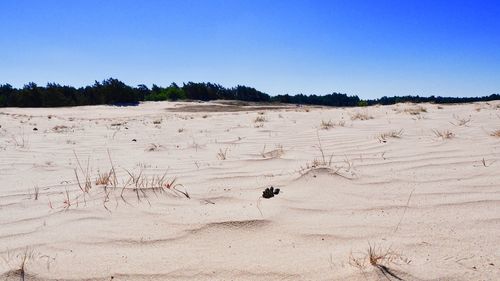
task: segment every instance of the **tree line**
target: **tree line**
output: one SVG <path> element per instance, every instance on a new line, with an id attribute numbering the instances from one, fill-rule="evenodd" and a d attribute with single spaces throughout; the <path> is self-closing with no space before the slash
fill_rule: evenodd
<path id="1" fill-rule="evenodd" d="M 363 106 L 379 104 L 388 105 L 403 102 L 413 102 L 418 103 L 423 102 L 440 103 L 460 103 L 482 101 L 500 100 L 500 94 L 480 97 L 448 97 L 432 96 L 428 97 L 412 96 L 405 96 L 383 97 L 376 99 L 363 100 L 355 95 L 348 95 L 341 93 L 335 93 L 323 95 L 306 95 L 302 94 L 292 95 L 280 95 L 272 96 L 247 86 L 239 85 L 230 89 L 214 83 L 200 83 L 188 82 L 180 86 L 174 83 L 167 87 L 161 87 L 153 84 L 151 89 L 142 84 L 135 87 L 130 86 L 117 79 L 111 78 L 101 82 L 95 81 L 94 85 L 77 88 L 70 86 L 64 86 L 54 83 L 49 83 L 44 87 L 32 82 L 25 85 L 21 88 L 15 88 L 8 84 L 0 85 L 0 107 L 53 107 L 108 104 L 106 105 L 135 105 L 142 101 L 187 100 L 199 100 L 203 101 L 218 100 L 234 100 L 254 102 L 273 102 L 310 105 L 339 106 L 347 107 L 352 106 Z"/>

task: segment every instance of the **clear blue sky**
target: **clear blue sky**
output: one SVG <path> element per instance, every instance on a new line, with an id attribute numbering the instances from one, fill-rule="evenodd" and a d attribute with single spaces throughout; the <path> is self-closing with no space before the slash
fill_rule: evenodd
<path id="1" fill-rule="evenodd" d="M 0 0 L 0 83 L 9 83 L 17 87 L 31 81 L 44 85 L 49 82 L 81 86 L 111 77 L 117 78 L 131 85 L 156 83 L 165 86 L 173 82 L 216 82 L 225 86 L 248 85 L 271 94 L 300 93 L 326 94 L 334 91 L 358 95 L 363 98 L 408 94 L 458 96 L 487 95 L 500 92 L 500 1 L 378 0 L 313 1 L 275 0 L 192 0 L 165 1 L 141 0 Z"/>

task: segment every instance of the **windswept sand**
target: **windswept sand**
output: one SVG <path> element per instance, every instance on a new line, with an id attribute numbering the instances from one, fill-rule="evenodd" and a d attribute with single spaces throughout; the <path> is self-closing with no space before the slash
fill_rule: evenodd
<path id="1" fill-rule="evenodd" d="M 119 280 L 500 280 L 500 136 L 490 135 L 500 128 L 500 102 L 457 105 L 421 105 L 407 104 L 361 108 L 292 107 L 255 109 L 231 105 L 227 112 L 220 105 L 158 102 L 132 107 L 99 106 L 51 109 L 0 108 L 0 278 L 8 280 Z M 135 189 L 128 173 L 146 180 L 166 173 L 163 189 Z M 95 185 L 96 177 L 110 170 L 109 151 L 116 174 L 117 186 Z M 374 266 L 366 259 L 370 245 L 379 254 L 387 254 Z M 271 185 L 282 190 L 272 199 L 261 199 L 262 190 Z M 90 191 L 83 193 L 77 183 L 75 169 L 83 186 L 86 173 L 91 177 Z M 312 164 L 323 161 L 318 137 L 327 162 L 332 161 L 330 166 Z M 175 177 L 178 191 L 164 187 Z M 455 134 L 448 139 L 436 135 L 447 130 Z M 357 113 L 368 120 L 351 120 Z M 189 199 L 179 191 L 188 193 Z"/>

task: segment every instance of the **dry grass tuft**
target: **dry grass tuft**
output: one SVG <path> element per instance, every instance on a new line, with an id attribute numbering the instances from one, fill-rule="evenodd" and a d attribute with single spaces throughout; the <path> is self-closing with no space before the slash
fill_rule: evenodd
<path id="1" fill-rule="evenodd" d="M 147 191 L 151 191 L 156 194 L 158 193 L 162 193 L 168 190 L 172 191 L 172 192 L 181 194 L 189 199 L 190 197 L 187 191 L 182 191 L 177 188 L 184 185 L 177 183 L 177 177 L 170 180 L 166 179 L 167 171 L 161 176 L 157 175 L 148 176 L 143 173 L 143 170 L 140 170 L 138 174 L 125 170 L 128 174 L 129 178 L 122 188 L 121 197 L 126 202 L 123 195 L 125 190 L 132 190 L 135 194 L 139 203 L 142 199 L 146 199 L 150 205 L 149 199 L 148 201 Z"/>
<path id="2" fill-rule="evenodd" d="M 454 133 L 448 130 L 442 130 L 442 131 L 434 129 L 433 131 L 436 136 L 443 139 L 451 139 L 455 136 Z"/>
<path id="3" fill-rule="evenodd" d="M 395 274 L 397 273 L 390 269 L 390 266 L 399 264 L 403 263 L 408 264 L 412 261 L 404 257 L 400 254 L 394 251 L 390 248 L 385 249 L 379 246 L 379 247 L 374 246 L 369 243 L 368 248 L 365 253 L 355 256 L 352 252 L 348 259 L 348 264 L 360 270 L 364 273 L 365 268 L 370 265 L 381 272 L 388 280 L 404 280 Z"/>
<path id="4" fill-rule="evenodd" d="M 113 127 L 117 127 L 122 126 L 127 124 L 127 122 L 114 122 L 116 123 L 111 123 L 110 126 Z"/>
<path id="5" fill-rule="evenodd" d="M 317 170 L 326 170 L 330 174 L 334 174 L 339 175 L 343 177 L 351 179 L 355 175 L 352 171 L 353 167 L 352 163 L 346 158 L 344 162 L 348 165 L 344 167 L 336 167 L 333 163 L 332 158 L 333 160 L 333 152 L 328 158 L 325 153 L 320 139 L 317 133 L 318 145 L 318 149 L 322 157 L 313 159 L 313 161 L 306 163 L 305 166 L 300 167 L 299 172 L 302 176 L 306 175 L 310 172 Z"/>
<path id="6" fill-rule="evenodd" d="M 351 115 L 351 120 L 366 120 L 373 119 L 373 116 L 366 114 L 368 113 L 363 113 L 357 112 Z"/>
<path id="7" fill-rule="evenodd" d="M 322 120 L 320 126 L 320 128 L 324 130 L 328 130 L 334 127 L 334 123 L 330 120 L 328 121 Z"/>
<path id="8" fill-rule="evenodd" d="M 453 115 L 454 119 L 456 120 L 454 124 L 454 122 L 450 122 L 452 125 L 457 126 L 469 126 L 467 125 L 471 122 L 471 118 L 460 117 L 456 115 Z"/>
<path id="9" fill-rule="evenodd" d="M 427 112 L 427 109 L 422 106 L 418 105 L 416 106 L 404 109 L 403 112 L 412 115 L 420 115 L 418 114 L 423 113 Z"/>
<path id="10" fill-rule="evenodd" d="M 91 182 L 90 169 L 89 164 L 90 166 L 90 156 L 88 157 L 87 162 L 86 169 L 84 169 L 75 151 L 73 151 L 77 162 L 77 168 L 74 169 L 74 171 L 78 186 L 83 193 L 88 193 L 90 190 L 92 186 Z M 80 182 L 80 177 L 82 177 L 83 181 L 83 186 L 81 180 Z"/>
<path id="11" fill-rule="evenodd" d="M 34 198 L 34 200 L 38 200 L 39 196 L 39 187 L 35 186 L 34 189 L 34 194 L 33 192 Z"/>
<path id="12" fill-rule="evenodd" d="M 275 149 L 271 150 L 266 152 L 266 147 L 264 144 L 264 147 L 261 153 L 262 158 L 267 159 L 272 159 L 279 158 L 284 154 L 284 150 L 282 145 L 277 145 Z"/>
<path id="13" fill-rule="evenodd" d="M 254 119 L 254 123 L 265 122 L 268 120 L 263 116 L 258 116 Z"/>
<path id="14" fill-rule="evenodd" d="M 11 136 L 12 142 L 15 146 L 16 148 L 23 149 L 28 149 L 29 147 L 29 141 L 28 137 L 24 134 L 24 130 L 19 137 L 14 135 Z"/>
<path id="15" fill-rule="evenodd" d="M 398 130 L 394 130 L 387 132 L 381 134 L 377 137 L 380 142 L 386 142 L 388 138 L 401 138 L 404 132 L 404 130 L 402 129 Z"/>
<path id="16" fill-rule="evenodd" d="M 110 171 L 106 173 L 102 173 L 98 171 L 98 176 L 95 183 L 97 185 L 101 185 L 108 186 L 112 185 L 113 174 L 113 170 L 110 170 Z"/>
<path id="17" fill-rule="evenodd" d="M 34 252 L 27 247 L 23 252 L 16 255 L 12 257 L 9 251 L 7 251 L 7 257 L 3 258 L 6 264 L 12 269 L 8 272 L 6 277 L 8 277 L 12 274 L 19 277 L 19 280 L 23 281 L 26 280 L 27 271 L 27 267 L 29 263 L 34 257 Z"/>
<path id="18" fill-rule="evenodd" d="M 227 158 L 228 147 L 227 149 L 226 147 L 223 151 L 222 147 L 217 154 L 217 158 L 220 160 L 226 160 Z"/>
<path id="19" fill-rule="evenodd" d="M 500 129 L 494 131 L 489 135 L 496 137 L 500 137 Z"/>
<path id="20" fill-rule="evenodd" d="M 328 130 L 336 126 L 343 127 L 345 126 L 345 121 L 343 120 L 337 121 L 339 122 L 334 122 L 330 120 L 328 121 L 322 120 L 320 126 L 320 128 L 324 130 Z"/>
<path id="21" fill-rule="evenodd" d="M 163 147 L 163 146 L 159 144 L 151 143 L 146 149 L 146 151 L 150 152 L 157 151 L 161 150 Z"/>
<path id="22" fill-rule="evenodd" d="M 65 132 L 69 130 L 69 127 L 68 127 L 64 125 L 57 125 L 52 128 L 52 131 L 58 133 Z"/>

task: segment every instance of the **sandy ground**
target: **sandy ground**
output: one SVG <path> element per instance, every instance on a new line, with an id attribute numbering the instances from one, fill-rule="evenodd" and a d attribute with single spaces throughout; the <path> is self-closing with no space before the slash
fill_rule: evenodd
<path id="1" fill-rule="evenodd" d="M 500 128 L 500 102 L 458 105 L 406 104 L 360 108 L 331 108 L 293 107 L 257 109 L 231 106 L 229 111 L 209 103 L 178 109 L 187 104 L 160 102 L 131 107 L 102 106 L 50 109 L 0 108 L 0 278 L 8 280 L 383 280 L 500 280 L 500 137 L 490 135 Z M 262 191 L 271 185 L 282 191 L 272 199 L 261 198 Z"/>

